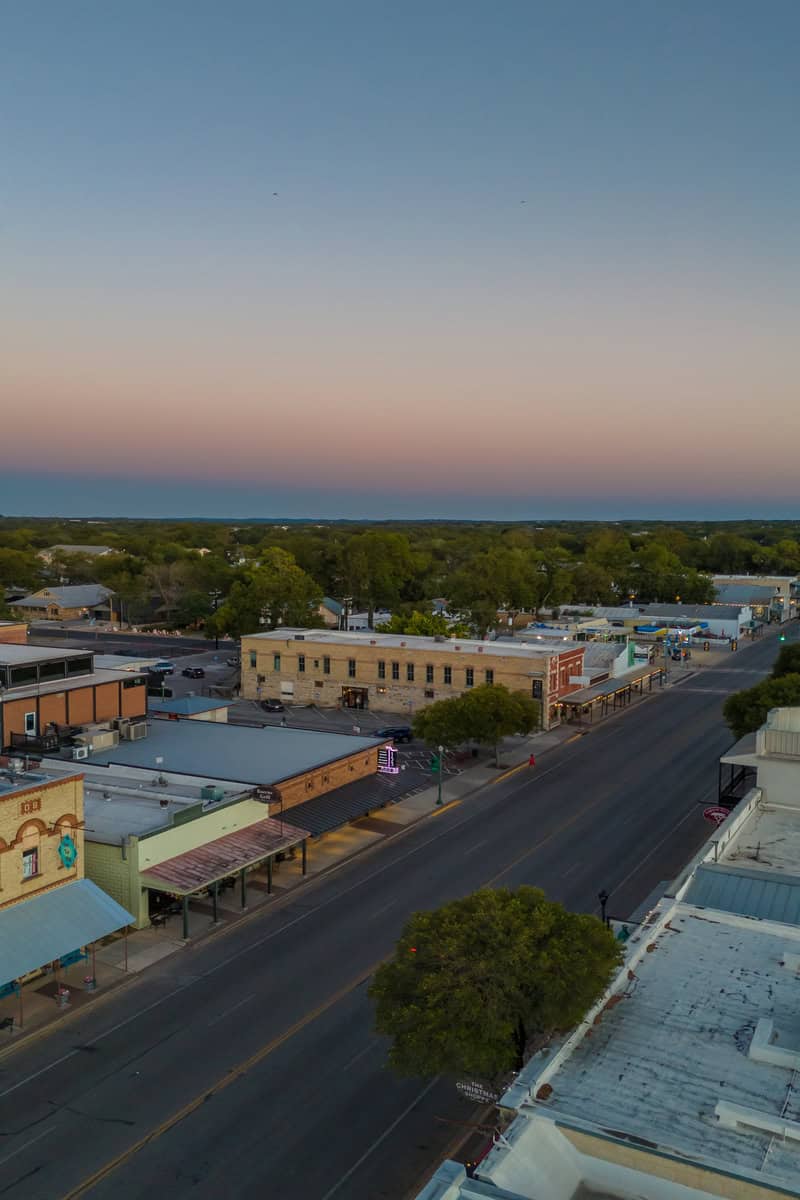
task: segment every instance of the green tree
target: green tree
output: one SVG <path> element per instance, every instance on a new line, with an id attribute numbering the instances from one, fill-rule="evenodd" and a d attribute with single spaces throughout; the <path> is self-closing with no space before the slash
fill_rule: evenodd
<path id="1" fill-rule="evenodd" d="M 376 1032 L 393 1038 L 388 1061 L 399 1075 L 465 1074 L 499 1085 L 510 1072 L 522 1068 L 527 1054 L 578 1023 L 607 986 L 622 957 L 619 944 L 596 916 L 569 912 L 538 889 L 525 886 L 515 889 L 484 889 L 432 911 L 415 913 L 405 926 L 392 959 L 378 968 L 369 991 L 376 1008 Z"/>
<path id="2" fill-rule="evenodd" d="M 773 678 L 778 678 L 790 674 L 800 674 L 800 642 L 791 644 L 784 644 L 781 648 L 776 659 L 771 672 Z"/>
<path id="3" fill-rule="evenodd" d="M 432 637 L 436 636 L 469 638 L 471 629 L 464 621 L 450 621 L 439 613 L 433 614 L 414 610 L 410 615 L 394 614 L 391 620 L 377 627 L 380 632 Z"/>
<path id="4" fill-rule="evenodd" d="M 422 709 L 413 721 L 415 735 L 431 746 L 442 745 L 449 748 L 470 741 L 489 746 L 493 749 L 498 764 L 499 744 L 504 737 L 529 733 L 539 725 L 539 704 L 522 692 L 510 692 L 504 685 L 483 685 L 466 692 L 461 696 L 435 702 Z"/>
<path id="5" fill-rule="evenodd" d="M 400 599 L 404 584 L 412 574 L 413 562 L 408 539 L 404 534 L 377 531 L 369 531 L 352 537 L 343 550 L 343 572 L 345 589 L 357 603 L 367 605 L 370 627 L 376 607 L 390 607 Z"/>
<path id="6" fill-rule="evenodd" d="M 758 729 L 763 725 L 770 710 L 777 707 L 792 707 L 800 705 L 800 673 L 791 673 L 769 678 L 750 688 L 735 693 L 726 700 L 723 709 L 724 718 L 736 739 Z"/>
<path id="7" fill-rule="evenodd" d="M 284 550 L 273 548 L 264 553 L 260 566 L 250 571 L 246 578 L 234 583 L 226 600 L 205 623 L 206 635 L 210 637 L 228 634 L 237 638 L 247 633 L 258 632 L 260 628 L 273 628 L 279 624 L 309 626 L 319 622 L 316 612 L 321 599 L 321 591 L 316 582 L 297 565 L 292 554 Z"/>

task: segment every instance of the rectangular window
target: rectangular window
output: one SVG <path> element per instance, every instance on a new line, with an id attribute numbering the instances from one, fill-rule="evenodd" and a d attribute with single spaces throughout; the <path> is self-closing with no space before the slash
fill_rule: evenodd
<path id="1" fill-rule="evenodd" d="M 391 666 L 392 680 L 399 680 L 400 676 L 400 666 L 399 662 L 392 662 Z"/>
<path id="2" fill-rule="evenodd" d="M 26 735 L 35 735 L 37 731 L 37 720 L 35 712 L 29 712 L 24 715 L 24 730 Z"/>
<path id="3" fill-rule="evenodd" d="M 123 689 L 129 689 L 144 686 L 146 682 L 145 677 L 135 677 L 135 678 L 123 680 Z"/>
<path id="4" fill-rule="evenodd" d="M 469 667 L 465 669 L 465 687 L 470 688 L 474 686 L 474 668 Z"/>
<path id="5" fill-rule="evenodd" d="M 412 682 L 414 681 L 415 672 L 414 663 L 407 663 L 406 672 L 407 677 L 407 681 Z"/>
<path id="6" fill-rule="evenodd" d="M 91 674 L 93 663 L 91 659 L 67 659 L 67 672 L 68 676 L 73 676 L 73 674 Z"/>
<path id="7" fill-rule="evenodd" d="M 250 668 L 255 669 L 257 665 L 257 652 L 253 650 L 250 650 L 249 655 L 249 660 Z"/>
<path id="8" fill-rule="evenodd" d="M 281 657 L 280 653 L 275 653 L 273 656 L 273 671 L 279 672 L 281 668 Z"/>
<path id="9" fill-rule="evenodd" d="M 534 699 L 541 700 L 543 693 L 543 685 L 541 680 L 534 680 L 532 683 L 532 696 Z"/>
<path id="10" fill-rule="evenodd" d="M 35 664 L 28 664 L 10 668 L 10 674 L 11 678 L 10 685 L 12 687 L 26 686 L 37 682 L 38 678 L 38 671 Z"/>
<path id="11" fill-rule="evenodd" d="M 65 678 L 66 674 L 66 664 L 64 660 L 50 662 L 45 662 L 40 665 L 39 672 L 39 678 L 40 682 L 49 682 Z"/>
<path id="12" fill-rule="evenodd" d="M 426 664 L 426 683 L 431 684 L 434 682 L 434 666 L 431 664 Z"/>
<path id="13" fill-rule="evenodd" d="M 38 848 L 33 848 L 23 851 L 22 859 L 23 873 L 23 879 L 28 879 L 38 875 Z"/>
<path id="14" fill-rule="evenodd" d="M 494 669 L 486 669 L 485 674 L 485 680 L 486 684 L 490 686 L 494 684 Z"/>
<path id="15" fill-rule="evenodd" d="M 325 656 L 323 659 L 323 674 L 331 674 L 331 660 L 329 656 Z"/>
<path id="16" fill-rule="evenodd" d="M 444 684 L 448 685 L 452 685 L 452 668 L 449 666 L 445 666 L 443 669 L 443 680 Z"/>
<path id="17" fill-rule="evenodd" d="M 426 699 L 433 699 L 435 694 L 433 689 L 426 689 L 424 694 Z"/>
<path id="18" fill-rule="evenodd" d="M 377 664 L 378 674 L 378 678 L 382 680 L 386 678 L 386 664 L 384 660 L 378 660 Z"/>
<path id="19" fill-rule="evenodd" d="M 356 678 L 356 660 L 351 658 L 352 659 L 348 659 L 348 678 Z"/>
<path id="20" fill-rule="evenodd" d="M 298 673 L 304 673 L 306 666 L 306 660 L 305 655 L 298 655 L 297 664 Z"/>

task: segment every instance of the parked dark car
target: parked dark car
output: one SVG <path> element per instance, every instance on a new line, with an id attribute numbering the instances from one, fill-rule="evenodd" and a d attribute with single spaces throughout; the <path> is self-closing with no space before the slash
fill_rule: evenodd
<path id="1" fill-rule="evenodd" d="M 203 668 L 198 666 L 190 666 L 183 669 L 181 673 L 184 677 L 195 679 L 205 678 L 205 672 Z"/>
<path id="2" fill-rule="evenodd" d="M 285 712 L 285 706 L 279 699 L 269 698 L 261 701 L 261 707 L 264 711 L 271 712 Z"/>
<path id="3" fill-rule="evenodd" d="M 400 725 L 402 726 L 385 727 L 375 731 L 375 736 L 382 739 L 391 739 L 397 743 L 410 743 L 413 738 L 413 732 L 411 727 L 407 725 Z"/>

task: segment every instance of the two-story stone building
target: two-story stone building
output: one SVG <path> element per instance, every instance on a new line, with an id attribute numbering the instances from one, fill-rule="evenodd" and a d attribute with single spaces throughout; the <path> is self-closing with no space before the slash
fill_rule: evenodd
<path id="1" fill-rule="evenodd" d="M 575 688 L 569 678 L 581 675 L 585 645 L 564 641 L 549 645 L 484 641 L 456 638 L 436 638 L 364 632 L 284 628 L 242 637 L 242 696 L 252 699 L 280 698 L 283 702 L 382 711 L 410 716 L 431 701 L 457 696 L 480 684 L 501 684 L 513 691 L 522 691 L 540 702 L 544 727 L 556 718 L 556 701 Z"/>

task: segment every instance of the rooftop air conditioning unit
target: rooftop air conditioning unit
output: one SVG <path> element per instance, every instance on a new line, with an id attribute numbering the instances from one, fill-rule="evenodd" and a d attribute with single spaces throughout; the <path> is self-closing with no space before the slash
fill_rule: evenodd
<path id="1" fill-rule="evenodd" d="M 130 718 L 117 718 L 112 721 L 113 727 L 119 731 L 122 737 L 127 736 L 125 732 L 130 723 Z"/>
<path id="2" fill-rule="evenodd" d="M 301 634 L 295 634 L 294 636 L 294 640 L 305 640 L 305 635 Z"/>
<path id="3" fill-rule="evenodd" d="M 148 732 L 147 721 L 132 721 L 121 731 L 123 737 L 127 740 L 139 740 L 148 736 Z"/>
<path id="4" fill-rule="evenodd" d="M 84 760 L 89 758 L 89 747 L 85 745 L 81 746 L 74 746 L 72 752 L 72 760 Z"/>

